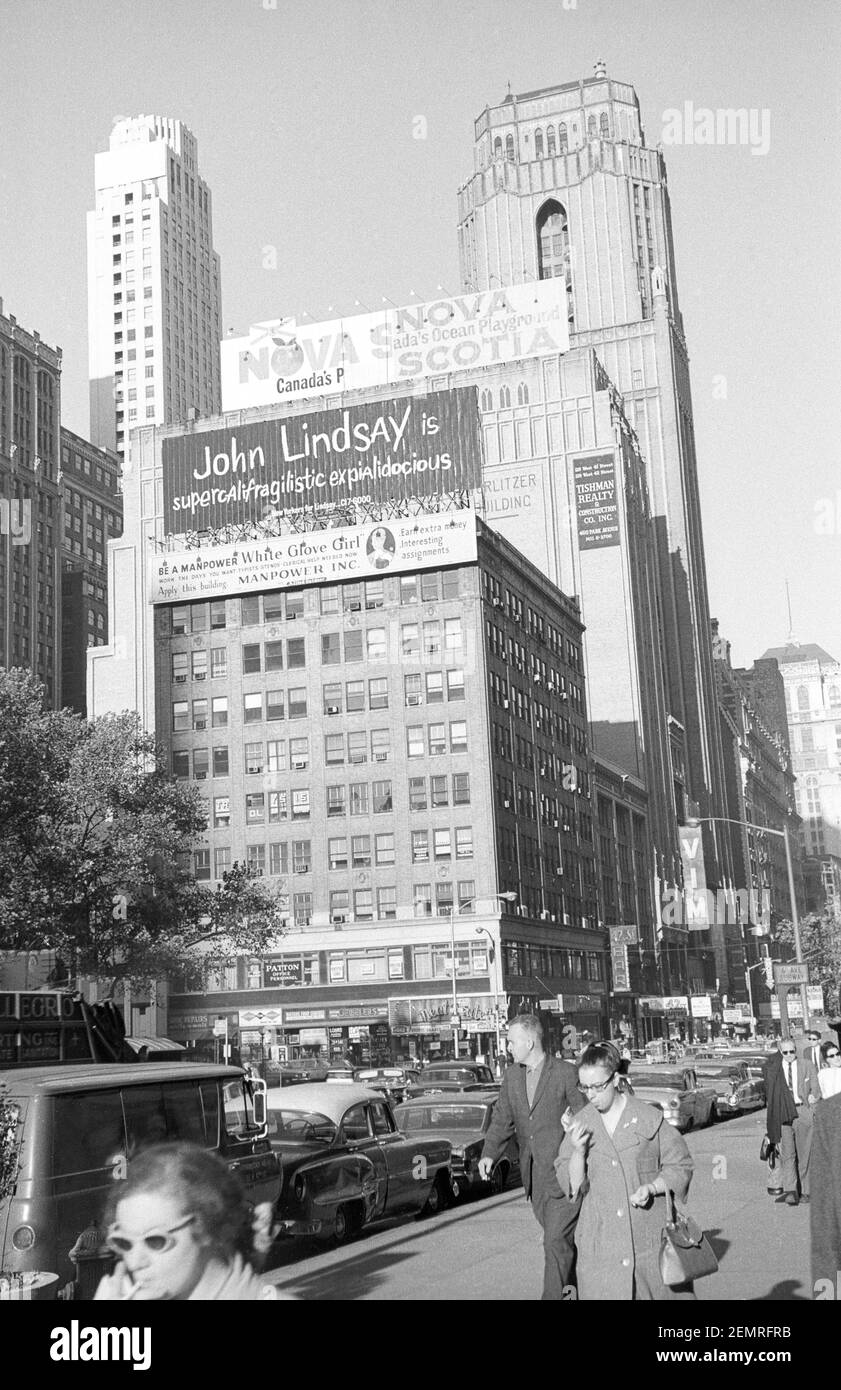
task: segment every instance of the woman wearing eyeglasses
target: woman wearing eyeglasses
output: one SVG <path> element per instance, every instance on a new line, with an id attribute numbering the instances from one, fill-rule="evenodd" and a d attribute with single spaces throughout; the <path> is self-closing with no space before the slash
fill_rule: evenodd
<path id="1" fill-rule="evenodd" d="M 824 1042 L 820 1047 L 821 1067 L 818 1073 L 818 1083 L 822 1099 L 827 1099 L 841 1092 L 841 1055 L 838 1044 L 834 1042 Z"/>
<path id="2" fill-rule="evenodd" d="M 579 1059 L 579 1087 L 589 1102 L 575 1117 L 563 1141 L 555 1168 L 562 1191 L 572 1197 L 584 1194 L 576 1232 L 578 1298 L 582 1300 L 674 1300 L 695 1298 L 691 1285 L 668 1288 L 659 1275 L 659 1257 L 662 1229 L 669 1217 L 665 1193 L 672 1192 L 679 1203 L 686 1198 L 694 1166 L 684 1139 L 668 1124 L 660 1110 L 619 1089 L 615 1049 L 605 1044 L 592 1044 Z"/>
<path id="3" fill-rule="evenodd" d="M 241 1184 L 221 1160 L 195 1145 L 161 1144 L 140 1152 L 130 1165 L 127 1181 L 117 1184 L 108 1206 L 107 1243 L 119 1259 L 114 1272 L 101 1280 L 94 1300 L 179 1301 L 218 1300 L 254 1301 L 282 1297 L 274 1287 L 261 1282 L 249 1263 L 255 1248 L 255 1226 Z"/>

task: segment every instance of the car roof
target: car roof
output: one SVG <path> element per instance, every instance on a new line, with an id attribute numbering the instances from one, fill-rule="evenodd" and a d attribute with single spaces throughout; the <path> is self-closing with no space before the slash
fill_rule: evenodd
<path id="1" fill-rule="evenodd" d="M 301 1084 L 291 1087 L 270 1087 L 267 1092 L 267 1106 L 272 1110 L 312 1111 L 321 1114 L 338 1123 L 351 1105 L 367 1101 L 383 1102 L 382 1093 L 356 1083 L 345 1084 L 340 1087 L 328 1085 L 322 1082 Z"/>
<path id="2" fill-rule="evenodd" d="M 53 1094 L 68 1091 L 83 1091 L 140 1082 L 208 1079 L 219 1077 L 233 1080 L 243 1076 L 241 1069 L 217 1064 L 199 1064 L 183 1062 L 129 1063 L 85 1063 L 81 1062 L 10 1070 L 0 1072 L 0 1085 L 6 1085 L 10 1093 L 16 1096 L 38 1092 Z"/>
<path id="3" fill-rule="evenodd" d="M 499 1098 L 499 1091 L 473 1091 L 463 1092 L 446 1092 L 415 1096 L 408 1099 L 396 1108 L 401 1109 L 405 1107 L 416 1108 L 433 1105 L 437 1107 L 445 1106 L 460 1107 L 472 1104 L 485 1104 L 492 1101 L 496 1102 Z"/>
<path id="4" fill-rule="evenodd" d="M 427 1063 L 424 1069 L 427 1071 L 436 1069 L 451 1068 L 460 1068 L 490 1070 L 486 1063 L 478 1063 L 470 1059 L 452 1059 L 448 1061 L 444 1060 L 440 1060 Z"/>

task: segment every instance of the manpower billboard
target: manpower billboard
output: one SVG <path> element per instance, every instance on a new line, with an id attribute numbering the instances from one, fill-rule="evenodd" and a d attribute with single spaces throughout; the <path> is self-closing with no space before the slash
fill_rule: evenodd
<path id="1" fill-rule="evenodd" d="M 391 520 L 386 523 L 312 531 L 233 545 L 218 545 L 164 552 L 149 559 L 148 601 L 153 604 L 190 602 L 236 594 L 370 578 L 386 573 L 407 572 L 476 562 L 477 556 L 476 515 L 470 509 Z"/>
<path id="2" fill-rule="evenodd" d="M 307 325 L 284 319 L 255 325 L 248 336 L 223 340 L 220 345 L 223 412 L 276 404 L 281 401 L 373 387 L 565 351 L 569 348 L 566 287 L 563 279 L 547 279 Z"/>
<path id="3" fill-rule="evenodd" d="M 345 501 L 356 498 L 382 502 L 401 497 L 447 493 L 480 486 L 482 468 L 477 387 L 470 387 L 409 397 L 363 402 L 350 406 L 257 421 L 228 428 L 163 438 L 162 449 L 165 530 L 169 533 L 215 529 L 243 521 L 259 521 L 285 511 Z"/>

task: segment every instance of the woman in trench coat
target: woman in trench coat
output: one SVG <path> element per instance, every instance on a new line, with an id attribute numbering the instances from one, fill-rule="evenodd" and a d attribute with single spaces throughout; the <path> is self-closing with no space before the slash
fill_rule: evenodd
<path id="1" fill-rule="evenodd" d="M 691 1284 L 673 1288 L 664 1285 L 660 1276 L 659 1257 L 662 1230 L 669 1217 L 668 1191 L 681 1203 L 686 1197 L 694 1166 L 684 1139 L 666 1122 L 661 1111 L 619 1090 L 615 1048 L 595 1043 L 586 1049 L 579 1062 L 579 1086 L 590 1103 L 574 1116 L 554 1166 L 562 1191 L 571 1197 L 584 1193 L 575 1238 L 577 1253 L 576 1276 L 579 1300 L 682 1300 L 695 1298 Z"/>

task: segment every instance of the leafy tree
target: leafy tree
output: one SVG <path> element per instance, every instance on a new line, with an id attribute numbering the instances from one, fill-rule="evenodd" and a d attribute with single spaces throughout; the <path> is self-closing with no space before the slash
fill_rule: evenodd
<path id="1" fill-rule="evenodd" d="M 810 982 L 823 988 L 826 1013 L 828 1017 L 837 1017 L 841 1012 L 841 1001 L 838 996 L 841 983 L 841 923 L 833 913 L 827 910 L 822 913 L 810 913 L 800 921 L 800 935 L 803 957 L 810 967 Z M 790 958 L 794 960 L 794 930 L 791 921 L 783 921 L 777 926 L 776 941 L 790 948 Z"/>
<path id="2" fill-rule="evenodd" d="M 198 951 L 214 965 L 242 954 L 259 955 L 280 932 L 276 900 L 260 878 L 236 864 L 216 891 L 194 881 L 185 865 L 207 827 L 198 789 L 178 783 L 165 772 L 159 749 L 133 713 L 107 715 L 91 723 L 70 712 L 44 709 L 42 688 L 28 672 L 0 673 L 0 950 L 54 950 L 74 976 L 89 975 L 112 984 L 124 979 L 140 984 L 194 962 Z"/>

